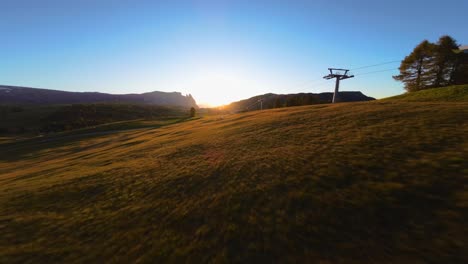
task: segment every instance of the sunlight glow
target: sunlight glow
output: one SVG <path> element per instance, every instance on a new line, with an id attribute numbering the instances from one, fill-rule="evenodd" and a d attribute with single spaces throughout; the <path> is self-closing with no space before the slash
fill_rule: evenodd
<path id="1" fill-rule="evenodd" d="M 197 101 L 198 104 L 203 107 L 215 107 L 225 105 L 235 101 L 247 98 L 253 93 L 251 92 L 259 89 L 259 82 L 242 73 L 231 70 L 223 69 L 217 69 L 214 67 L 209 69 L 207 68 L 201 69 L 195 72 L 192 77 L 188 79 L 185 85 L 186 89 L 193 91 L 193 95 Z"/>

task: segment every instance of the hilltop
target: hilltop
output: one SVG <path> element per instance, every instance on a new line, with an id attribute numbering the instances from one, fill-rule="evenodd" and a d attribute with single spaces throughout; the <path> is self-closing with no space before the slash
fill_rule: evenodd
<path id="1" fill-rule="evenodd" d="M 263 109 L 268 109 L 284 107 L 318 104 L 331 103 L 334 93 L 326 92 L 317 94 L 313 93 L 284 94 L 278 94 L 270 93 L 256 96 L 243 100 L 231 103 L 224 108 L 231 111 L 247 111 L 260 109 L 259 100 L 262 100 Z M 375 100 L 375 98 L 369 97 L 358 91 L 343 91 L 339 93 L 338 102 L 349 102 L 368 101 Z"/>
<path id="2" fill-rule="evenodd" d="M 0 263 L 49 262 L 75 263 L 113 261 L 120 262 L 225 262 L 248 263 L 258 262 L 387 263 L 464 263 L 468 261 L 466 232 L 468 193 L 466 185 L 468 146 L 467 102 L 407 102 L 394 100 L 293 107 L 195 119 L 154 129 L 144 129 L 106 134 L 40 138 L 0 145 Z"/>
<path id="3" fill-rule="evenodd" d="M 62 104 L 104 103 L 112 102 L 113 103 L 140 103 L 157 105 L 187 107 L 185 108 L 198 107 L 194 99 L 191 95 L 184 96 L 178 92 L 169 93 L 156 91 L 147 93 L 137 94 L 111 94 L 95 92 L 73 92 L 45 89 L 11 86 L 0 86 L 0 104 L 22 104 L 39 105 Z"/>
<path id="4" fill-rule="evenodd" d="M 455 85 L 457 86 L 452 86 L 437 88 L 427 89 L 419 91 L 406 93 L 401 95 L 386 98 L 383 100 L 395 100 L 413 102 L 468 102 L 468 85 Z"/>

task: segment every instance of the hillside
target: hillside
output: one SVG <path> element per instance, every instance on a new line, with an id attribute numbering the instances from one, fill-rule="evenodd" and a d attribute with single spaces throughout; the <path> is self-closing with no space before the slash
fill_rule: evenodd
<path id="1" fill-rule="evenodd" d="M 197 106 L 195 101 L 191 95 L 184 96 L 180 93 L 176 92 L 169 93 L 156 91 L 147 93 L 137 94 L 110 94 L 94 92 L 71 92 L 55 90 L 22 87 L 10 86 L 0 86 L 0 104 L 37 104 L 41 105 L 60 104 L 74 104 L 115 102 L 124 103 L 140 103 L 157 105 L 187 107 L 188 108 Z"/>
<path id="2" fill-rule="evenodd" d="M 49 105 L 0 105 L 0 135 L 30 136 L 53 132 L 59 132 L 73 130 L 122 121 L 147 120 L 158 120 L 172 118 L 188 118 L 189 112 L 186 108 L 141 104 L 107 103 L 98 103 L 96 104 Z"/>
<path id="3" fill-rule="evenodd" d="M 158 128 L 78 137 L 54 137 L 0 144 L 0 263 L 52 262 L 65 263 L 106 262 L 175 263 L 309 263 L 468 263 L 466 224 L 468 220 L 467 160 L 468 154 L 468 103 L 402 102 L 394 100 L 293 107 L 197 119 Z"/>
<path id="4" fill-rule="evenodd" d="M 407 93 L 400 95 L 383 99 L 384 100 L 395 100 L 413 102 L 460 102 L 468 102 L 468 85 L 456 85 L 458 86 L 453 86 L 437 88 L 422 90 L 420 91 Z"/>
<path id="5" fill-rule="evenodd" d="M 326 92 L 317 94 L 311 93 L 285 94 L 275 94 L 271 93 L 257 96 L 229 104 L 229 105 L 224 108 L 231 111 L 243 111 L 256 110 L 260 109 L 259 100 L 262 100 L 263 109 L 268 109 L 284 107 L 308 105 L 316 104 L 331 103 L 333 97 L 333 93 Z M 360 92 L 352 91 L 343 91 L 339 93 L 338 102 L 349 102 L 368 101 L 375 100 L 374 98 L 366 96 Z"/>

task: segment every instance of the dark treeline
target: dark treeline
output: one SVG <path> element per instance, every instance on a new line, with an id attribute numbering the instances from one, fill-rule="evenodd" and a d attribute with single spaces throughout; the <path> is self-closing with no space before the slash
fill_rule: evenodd
<path id="1" fill-rule="evenodd" d="M 452 85 L 468 84 L 468 53 L 461 51 L 456 41 L 451 36 L 442 36 L 436 43 L 432 43 L 427 40 L 425 40 L 415 47 L 411 54 L 405 57 L 399 68 L 400 74 L 392 77 L 396 80 L 401 81 L 405 84 L 405 89 L 409 92 Z"/>
<path id="2" fill-rule="evenodd" d="M 139 119 L 144 119 L 149 120 L 162 117 L 170 117 L 186 115 L 186 111 L 178 108 L 148 105 L 128 104 L 73 104 L 75 105 L 66 106 L 55 112 L 43 119 L 44 124 L 41 132 L 55 132 L 71 130 L 99 125 L 112 122 Z"/>
<path id="3" fill-rule="evenodd" d="M 0 106 L 0 134 L 35 134 L 66 131 L 94 126 L 108 123 L 139 119 L 146 120 L 158 120 L 166 118 L 187 117 L 189 116 L 188 110 L 184 108 L 137 104 L 102 103 L 100 104 L 82 104 L 64 105 L 42 106 L 20 105 L 10 105 Z"/>

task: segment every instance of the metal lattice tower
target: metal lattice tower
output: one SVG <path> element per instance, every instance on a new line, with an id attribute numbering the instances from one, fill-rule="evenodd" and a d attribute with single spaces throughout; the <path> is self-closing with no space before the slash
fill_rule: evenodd
<path id="1" fill-rule="evenodd" d="M 331 79 L 336 78 L 336 82 L 332 103 L 334 103 L 338 100 L 339 94 L 338 96 L 339 90 L 340 81 L 345 79 L 352 78 L 355 76 L 353 75 L 348 75 L 349 70 L 347 69 L 328 68 L 328 69 L 330 72 L 330 74 L 326 76 L 322 77 L 327 80 Z"/>

